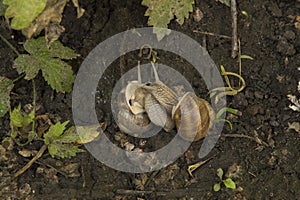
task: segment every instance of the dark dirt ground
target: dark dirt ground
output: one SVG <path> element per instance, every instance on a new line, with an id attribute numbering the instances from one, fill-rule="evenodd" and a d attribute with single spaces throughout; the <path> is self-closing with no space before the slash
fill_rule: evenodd
<path id="1" fill-rule="evenodd" d="M 228 105 L 241 111 L 243 116 L 229 116 L 233 124 L 232 130 L 226 125 L 222 134 L 241 134 L 253 137 L 256 133 L 268 146 L 262 145 L 246 138 L 234 138 L 222 136 L 212 151 L 207 157 L 212 159 L 193 173 L 193 179 L 187 172 L 187 166 L 198 161 L 197 154 L 202 141 L 193 143 L 189 150 L 174 163 L 158 172 L 142 174 L 133 174 L 116 171 L 100 163 L 87 152 L 70 159 L 53 160 L 47 152 L 27 171 L 16 180 L 9 182 L 9 177 L 28 162 L 27 158 L 20 156 L 17 151 L 23 148 L 15 146 L 13 150 L 1 152 L 6 159 L 0 161 L 0 199 L 175 199 L 300 199 L 300 135 L 294 131 L 287 130 L 288 122 L 299 122 L 300 113 L 295 112 L 288 108 L 289 102 L 285 95 L 297 93 L 297 83 L 300 78 L 300 73 L 296 70 L 300 65 L 300 30 L 294 27 L 294 17 L 300 14 L 300 2 L 289 0 L 249 0 L 247 1 L 238 1 L 238 30 L 241 41 L 242 53 L 252 56 L 254 60 L 243 60 L 242 75 L 247 85 L 244 91 L 233 97 L 227 97 Z M 70 62 L 76 72 L 83 60 L 96 45 L 115 34 L 129 29 L 147 26 L 147 18 L 143 16 L 146 8 L 140 5 L 140 1 L 132 0 L 128 1 L 106 0 L 100 1 L 79 1 L 86 11 L 83 17 L 76 19 L 76 9 L 70 4 L 66 7 L 62 24 L 67 29 L 59 40 L 82 56 Z M 231 58 L 231 40 L 203 35 L 192 31 L 198 30 L 231 36 L 231 16 L 229 8 L 213 0 L 196 0 L 195 6 L 200 8 L 204 15 L 200 22 L 193 21 L 192 16 L 180 27 L 174 20 L 168 27 L 184 33 L 201 43 L 205 39 L 207 49 L 217 66 L 224 65 L 228 71 L 238 72 L 237 60 Z M 37 103 L 42 105 L 42 112 L 54 114 L 61 117 L 63 121 L 71 118 L 71 94 L 55 94 L 39 75 L 36 80 L 37 90 Z M 99 120 L 108 122 L 107 134 L 113 135 L 118 130 L 108 110 L 100 103 L 105 101 L 120 74 L 107 72 L 112 81 L 106 84 L 107 88 L 100 91 L 100 100 L 97 106 Z M 219 181 L 215 171 L 221 167 L 225 172 L 232 166 L 238 166 L 239 171 L 238 176 L 233 178 L 238 186 L 237 190 L 226 189 L 223 184 L 221 191 L 213 192 L 213 185 Z M 16 56 L 4 43 L 0 41 L 0 73 L 10 78 L 16 78 L 18 73 L 11 67 Z M 30 82 L 22 80 L 17 82 L 12 95 L 12 107 L 20 102 L 24 105 L 32 102 L 32 88 Z M 0 29 L 2 34 L 22 53 L 20 42 L 25 40 L 18 32 L 10 31 L 2 20 Z M 207 98 L 206 88 L 188 71 L 185 75 L 192 84 L 197 94 Z M 0 140 L 6 135 L 9 129 L 7 116 L 0 121 Z M 128 55 L 124 58 L 126 66 L 135 66 L 137 57 Z M 161 141 L 170 139 L 159 136 L 158 140 L 150 139 L 146 145 L 159 146 Z M 180 70 L 181 64 L 174 60 L 168 65 Z M 25 148 L 38 149 L 42 144 L 35 143 Z M 158 54 L 163 61 L 170 59 L 162 53 Z M 248 18 L 239 13 L 243 10 L 248 12 Z M 119 69 L 119 62 L 115 62 L 112 69 Z M 147 180 L 146 185 L 140 184 Z M 12 34 L 15 39 L 9 39 Z M 5 182 L 10 183 L 5 188 Z"/>

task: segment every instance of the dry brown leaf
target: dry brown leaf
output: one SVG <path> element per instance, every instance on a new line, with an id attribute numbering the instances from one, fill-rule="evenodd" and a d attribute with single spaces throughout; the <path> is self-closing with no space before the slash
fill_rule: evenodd
<path id="1" fill-rule="evenodd" d="M 51 38 L 55 38 L 56 37 L 58 38 L 61 33 L 61 31 L 57 31 L 57 35 L 58 33 L 59 35 L 54 36 L 52 28 L 49 28 L 50 26 L 54 24 L 58 27 L 62 19 L 62 15 L 64 8 L 69 0 L 47 0 L 46 8 L 44 10 L 32 23 L 29 27 L 22 30 L 23 35 L 28 39 L 39 34 L 42 30 L 48 27 L 48 28 L 46 29 L 51 31 Z M 46 30 L 46 39 L 48 34 Z M 59 30 L 62 30 L 61 26 Z M 49 42 L 51 41 L 46 41 Z"/>
<path id="2" fill-rule="evenodd" d="M 290 129 L 294 130 L 298 133 L 300 134 L 300 123 L 298 122 L 291 122 L 293 123 L 288 123 L 288 127 L 289 131 Z"/>
<path id="3" fill-rule="evenodd" d="M 79 6 L 78 0 L 72 0 L 72 1 L 74 5 L 77 9 L 77 18 L 79 18 L 84 14 L 85 10 Z"/>

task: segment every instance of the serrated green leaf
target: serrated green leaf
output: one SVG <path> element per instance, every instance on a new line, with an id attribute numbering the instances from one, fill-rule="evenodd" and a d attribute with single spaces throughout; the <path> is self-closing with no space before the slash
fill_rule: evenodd
<path id="1" fill-rule="evenodd" d="M 184 19 L 189 17 L 189 12 L 193 12 L 193 8 L 194 0 L 180 0 L 182 1 L 174 0 L 143 0 L 141 5 L 144 5 L 148 7 L 147 11 L 145 12 L 145 16 L 149 16 L 148 23 L 148 25 L 159 28 L 167 28 L 167 26 L 174 17 L 174 15 L 175 15 L 177 19 L 176 21 L 181 25 L 183 24 L 184 20 Z M 162 39 L 164 36 L 170 34 L 170 30 L 162 30 L 154 29 L 153 32 L 157 34 L 157 36 L 158 40 Z"/>
<path id="2" fill-rule="evenodd" d="M 226 188 L 235 189 L 236 189 L 236 185 L 234 181 L 230 178 L 227 178 L 227 179 L 223 181 L 223 182 L 226 187 Z"/>
<path id="3" fill-rule="evenodd" d="M 45 144 L 49 144 L 55 141 L 60 139 L 60 137 L 63 133 L 66 127 L 65 126 L 70 122 L 68 121 L 65 122 L 61 124 L 60 122 L 59 122 L 54 125 L 51 125 L 48 131 L 44 135 L 44 140 Z"/>
<path id="4" fill-rule="evenodd" d="M 21 105 L 19 104 L 17 108 L 14 108 L 10 115 L 10 123 L 11 127 L 23 127 L 27 126 L 33 122 L 34 120 L 34 111 L 28 114 L 22 111 L 21 110 Z"/>
<path id="5" fill-rule="evenodd" d="M 7 18 L 13 18 L 11 22 L 11 26 L 13 29 L 20 30 L 25 28 L 29 26 L 34 19 L 42 12 L 46 5 L 46 0 L 3 0 L 3 4 L 7 5 L 9 7 L 6 9 L 5 16 Z"/>
<path id="6" fill-rule="evenodd" d="M 55 142 L 53 143 L 52 143 L 48 146 L 48 150 L 51 156 L 53 157 L 64 158 L 68 158 L 72 157 L 76 155 L 76 153 L 84 152 L 84 150 L 79 148 L 80 147 L 73 145 L 75 144 L 65 144 Z"/>
<path id="7" fill-rule="evenodd" d="M 60 60 L 56 59 L 51 60 L 45 59 L 44 61 L 44 65 L 42 69 L 43 76 L 50 86 L 58 92 L 70 92 L 72 89 L 72 85 L 75 79 L 74 75 L 73 74 L 72 67 L 66 63 Z"/>
<path id="8" fill-rule="evenodd" d="M 48 148 L 49 152 L 52 157 L 67 158 L 77 155 L 75 154 L 81 152 L 85 151 L 81 149 L 75 144 L 79 139 L 79 138 L 78 134 L 76 134 L 74 125 L 64 132 L 65 128 L 65 127 L 69 121 L 67 121 L 62 124 L 59 122 L 49 128 L 49 131 L 45 134 L 44 135 L 44 140 L 45 144 L 48 144 Z"/>
<path id="9" fill-rule="evenodd" d="M 183 0 L 181 1 L 175 1 L 177 2 L 176 6 L 174 10 L 174 14 L 176 17 L 177 18 L 176 20 L 181 26 L 184 22 L 185 18 L 188 18 L 189 16 L 189 12 L 192 12 L 193 10 L 193 8 L 194 0 Z"/>
<path id="10" fill-rule="evenodd" d="M 73 143 L 77 142 L 80 138 L 78 134 L 76 133 L 75 128 L 73 125 L 72 127 L 71 127 L 65 131 L 65 133 L 59 138 L 59 142 L 64 143 Z"/>
<path id="11" fill-rule="evenodd" d="M 5 77 L 0 77 L 0 118 L 4 116 L 8 111 L 10 108 L 10 93 L 14 85 L 12 80 L 9 79 Z"/>
<path id="12" fill-rule="evenodd" d="M 222 169 L 223 168 L 218 168 L 217 171 L 217 175 L 221 180 L 222 178 L 224 173 Z"/>
<path id="13" fill-rule="evenodd" d="M 216 193 L 217 192 L 221 189 L 221 187 L 219 183 L 215 183 L 217 184 L 214 184 L 213 189 Z"/>
<path id="14" fill-rule="evenodd" d="M 26 74 L 24 78 L 24 79 L 29 80 L 35 78 L 39 71 L 41 69 L 36 66 L 39 66 L 39 60 L 33 56 L 28 55 L 24 54 L 20 54 L 14 61 L 14 66 L 19 74 L 24 73 Z"/>
<path id="15" fill-rule="evenodd" d="M 25 50 L 31 54 L 27 55 L 22 54 L 16 59 L 13 66 L 17 69 L 18 73 L 26 73 L 25 79 L 29 80 L 34 78 L 38 73 L 39 70 L 42 70 L 42 73 L 45 79 L 52 88 L 58 92 L 70 92 L 75 78 L 73 74 L 72 67 L 65 62 L 60 59 L 70 59 L 74 58 L 78 56 L 74 51 L 64 46 L 58 41 L 54 42 L 49 50 L 47 46 L 44 37 L 40 37 L 40 38 L 28 40 L 24 45 Z"/>

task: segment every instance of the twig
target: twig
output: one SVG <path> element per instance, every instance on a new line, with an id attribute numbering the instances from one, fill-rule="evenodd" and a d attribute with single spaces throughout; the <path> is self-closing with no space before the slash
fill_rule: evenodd
<path id="1" fill-rule="evenodd" d="M 203 31 L 197 30 L 193 30 L 193 32 L 198 33 L 205 35 L 216 37 L 224 38 L 227 39 L 231 39 L 231 37 L 226 35 L 219 34 Z"/>
<path id="2" fill-rule="evenodd" d="M 240 138 L 244 138 L 249 139 L 253 141 L 254 141 L 259 144 L 263 144 L 264 146 L 269 147 L 269 145 L 265 142 L 259 139 L 259 142 L 255 137 L 247 136 L 249 135 L 237 134 L 222 134 L 221 136 L 225 137 Z"/>
<path id="3" fill-rule="evenodd" d="M 165 200 L 166 199 L 172 199 L 177 198 L 184 197 L 188 194 L 196 194 L 203 193 L 205 189 L 203 187 L 199 187 L 195 188 L 185 187 L 187 188 L 168 189 L 162 190 L 164 191 L 150 190 L 133 190 L 121 189 L 117 189 L 116 192 L 117 194 L 130 195 L 137 195 L 152 194 L 158 196 L 163 196 Z"/>
<path id="4" fill-rule="evenodd" d="M 238 50 L 237 33 L 237 13 L 236 4 L 236 0 L 231 0 L 231 7 L 232 23 L 232 58 L 235 58 L 238 54 Z"/>
<path id="5" fill-rule="evenodd" d="M 20 54 L 10 42 L 4 37 L 0 34 L 0 38 L 13 50 L 19 57 Z"/>
<path id="6" fill-rule="evenodd" d="M 48 145 L 44 144 L 40 149 L 36 155 L 22 168 L 17 172 L 14 174 L 14 178 L 15 178 L 22 174 L 28 169 L 31 167 L 34 162 L 42 156 L 46 149 L 47 149 Z"/>

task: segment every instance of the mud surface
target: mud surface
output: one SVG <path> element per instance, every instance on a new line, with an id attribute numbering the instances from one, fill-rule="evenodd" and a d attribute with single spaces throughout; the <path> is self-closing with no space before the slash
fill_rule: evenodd
<path id="1" fill-rule="evenodd" d="M 54 160 L 46 153 L 27 171 L 16 180 L 7 179 L 30 160 L 21 156 L 17 152 L 24 148 L 15 146 L 11 151 L 1 150 L 0 195 L 1 199 L 25 198 L 30 199 L 300 199 L 300 134 L 288 128 L 288 123 L 299 122 L 300 113 L 295 112 L 288 108 L 289 103 L 286 94 L 297 94 L 297 86 L 300 74 L 297 70 L 300 65 L 300 29 L 294 26 L 295 17 L 300 15 L 300 1 L 248 0 L 250 1 L 238 1 L 238 29 L 242 53 L 251 56 L 254 60 L 242 60 L 242 74 L 247 86 L 241 93 L 227 99 L 228 106 L 242 111 L 242 116 L 227 115 L 232 124 L 232 130 L 226 125 L 217 144 L 207 157 L 211 159 L 193 173 L 193 178 L 187 173 L 187 166 L 199 161 L 197 155 L 202 141 L 193 143 L 189 150 L 174 163 L 160 171 L 142 174 L 134 174 L 119 172 L 100 163 L 87 152 L 70 159 Z M 76 19 L 76 9 L 70 4 L 66 7 L 62 23 L 67 30 L 60 39 L 63 44 L 76 50 L 82 57 L 69 62 L 76 73 L 81 63 L 91 50 L 101 42 L 117 33 L 133 28 L 146 27 L 147 18 L 143 16 L 146 8 L 140 5 L 140 1 L 132 0 L 128 1 L 106 0 L 100 1 L 79 1 L 86 12 L 80 19 Z M 231 36 L 231 19 L 230 8 L 213 0 L 196 0 L 196 6 L 203 12 L 204 18 L 199 22 L 194 22 L 192 15 L 181 27 L 173 20 L 169 28 L 185 33 L 206 47 L 217 66 L 224 65 L 227 71 L 239 72 L 237 60 L 231 58 L 231 40 L 214 36 L 200 34 L 195 30 Z M 120 65 L 124 66 L 125 71 L 137 65 L 137 52 L 133 52 L 113 63 L 104 75 L 110 81 L 102 81 L 96 104 L 98 119 L 107 123 L 106 133 L 113 141 L 119 132 L 110 112 L 105 103 L 109 102 L 113 87 L 121 75 Z M 72 118 L 71 105 L 71 94 L 55 94 L 40 75 L 36 78 L 37 92 L 37 103 L 42 105 L 41 113 L 51 113 L 59 117 L 64 121 Z M 199 77 L 195 77 L 191 67 L 171 55 L 158 52 L 161 61 L 184 74 L 199 96 L 208 99 L 207 90 Z M 12 65 L 16 54 L 1 41 L 0 46 L 0 74 L 13 79 L 18 76 Z M 13 107 L 20 103 L 24 105 L 32 102 L 32 83 L 22 80 L 17 82 L 11 97 Z M 214 184 L 220 182 L 216 174 L 217 168 L 221 168 L 226 172 L 235 174 L 232 178 L 238 186 L 236 190 L 227 189 L 223 184 L 219 192 L 212 191 Z M 148 151 L 159 148 L 168 142 L 175 134 L 160 134 L 148 140 L 144 148 Z M 20 43 L 25 40 L 19 33 L 9 30 L 2 21 L 0 33 L 22 52 Z M 0 139 L 4 138 L 9 129 L 9 121 L 7 116 L 0 121 Z M 34 143 L 27 148 L 37 150 L 42 144 Z M 259 138 L 261 141 L 254 141 L 241 135 Z M 138 145 L 140 141 L 130 138 L 131 142 Z M 248 17 L 242 15 L 241 11 L 247 11 Z M 228 134 L 236 134 L 236 137 L 228 137 Z M 4 181 L 10 184 L 5 186 Z M 11 34 L 16 39 L 11 39 Z"/>

